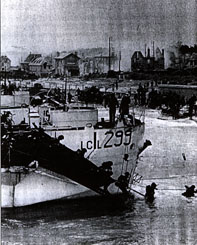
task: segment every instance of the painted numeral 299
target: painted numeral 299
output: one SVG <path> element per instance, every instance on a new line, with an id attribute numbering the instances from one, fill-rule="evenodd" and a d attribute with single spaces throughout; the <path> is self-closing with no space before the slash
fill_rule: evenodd
<path id="1" fill-rule="evenodd" d="M 121 146 L 123 143 L 124 133 L 125 135 L 125 140 L 124 145 L 129 145 L 131 142 L 131 132 L 132 134 L 131 130 L 129 130 L 125 131 L 125 133 L 121 130 L 116 131 L 115 133 L 111 131 L 106 132 L 105 135 L 109 135 L 109 137 L 105 143 L 104 146 L 104 148 L 108 148 L 113 147 L 112 143 L 112 139 L 115 137 L 117 138 L 116 143 L 114 143 L 114 146 L 117 147 Z"/>
<path id="2" fill-rule="evenodd" d="M 84 148 L 89 149 L 87 150 L 96 149 L 115 147 L 119 147 L 123 144 L 126 146 L 131 144 L 132 132 L 132 130 L 130 129 L 126 131 L 125 132 L 121 130 L 115 131 L 117 132 L 107 131 L 105 134 L 107 138 L 106 142 L 102 145 L 101 146 L 101 142 L 98 140 L 97 139 L 97 135 L 95 131 L 94 133 L 94 137 L 93 141 L 89 140 L 91 141 L 83 142 L 81 140 L 81 149 Z"/>

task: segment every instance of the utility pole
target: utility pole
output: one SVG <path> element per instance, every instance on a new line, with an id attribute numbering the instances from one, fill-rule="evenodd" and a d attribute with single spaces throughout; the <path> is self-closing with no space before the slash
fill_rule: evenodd
<path id="1" fill-rule="evenodd" d="M 111 38 L 109 36 L 109 72 L 111 69 L 111 62 L 110 57 L 111 55 L 110 48 L 111 50 L 110 43 Z"/>
<path id="2" fill-rule="evenodd" d="M 4 80 L 5 90 L 6 88 L 6 75 L 7 77 L 6 70 L 6 64 L 5 67 L 5 75 Z"/>
<path id="3" fill-rule="evenodd" d="M 67 75 L 66 73 L 65 84 L 65 104 L 67 104 Z"/>
<path id="4" fill-rule="evenodd" d="M 121 51 L 119 51 L 119 71 L 120 73 L 120 69 L 121 57 Z"/>

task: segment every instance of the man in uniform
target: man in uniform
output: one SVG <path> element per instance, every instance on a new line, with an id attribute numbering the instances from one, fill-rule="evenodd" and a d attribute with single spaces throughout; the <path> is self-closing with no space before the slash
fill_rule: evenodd
<path id="1" fill-rule="evenodd" d="M 120 188 L 120 189 L 123 193 L 124 194 L 128 194 L 128 189 L 127 191 L 128 187 L 130 178 L 130 176 L 129 172 L 127 172 L 123 175 L 120 175 L 116 183 L 115 184 L 116 186 Z"/>
<path id="2" fill-rule="evenodd" d="M 121 101 L 120 107 L 119 111 L 121 116 L 121 120 L 123 120 L 125 115 L 129 115 L 129 107 L 130 101 L 129 94 L 125 94 L 127 95 L 124 95 Z"/>
<path id="3" fill-rule="evenodd" d="M 146 186 L 146 192 L 145 197 L 146 201 L 151 202 L 153 202 L 154 199 L 155 189 L 157 189 L 156 186 L 157 186 L 154 182 L 150 185 Z"/>
<path id="4" fill-rule="evenodd" d="M 115 122 L 116 107 L 118 107 L 118 102 L 117 98 L 116 98 L 114 93 L 111 94 L 108 104 L 109 110 L 109 112 L 110 124 L 114 126 Z"/>

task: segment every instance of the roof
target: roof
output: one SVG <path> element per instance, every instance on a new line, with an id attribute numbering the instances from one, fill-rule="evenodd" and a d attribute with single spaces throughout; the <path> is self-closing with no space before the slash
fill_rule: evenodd
<path id="1" fill-rule="evenodd" d="M 41 57 L 41 54 L 29 54 L 25 60 L 23 60 L 25 61 L 21 63 L 29 63 L 36 59 L 37 58 Z"/>
<path id="2" fill-rule="evenodd" d="M 12 61 L 6 56 L 1 56 L 1 61 L 7 62 L 8 61 Z"/>
<path id="3" fill-rule="evenodd" d="M 29 64 L 30 65 L 42 65 L 46 62 L 48 62 L 44 59 L 46 58 L 40 57 L 37 58 L 32 60 Z"/>
<path id="4" fill-rule="evenodd" d="M 144 58 L 144 57 L 141 51 L 135 51 L 132 56 L 132 58 L 137 57 Z"/>
<path id="5" fill-rule="evenodd" d="M 68 57 L 72 55 L 78 58 L 79 59 L 80 59 L 76 54 L 72 53 L 64 53 L 60 54 L 57 58 L 56 56 L 55 59 L 63 59 Z"/>

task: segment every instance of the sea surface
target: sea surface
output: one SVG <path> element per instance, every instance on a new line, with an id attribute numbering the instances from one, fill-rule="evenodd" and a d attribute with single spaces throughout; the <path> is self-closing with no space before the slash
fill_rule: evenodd
<path id="1" fill-rule="evenodd" d="M 122 245 L 127 244 L 135 245 L 139 244 L 152 245 L 183 245 L 197 245 L 197 197 L 187 198 L 181 195 L 185 189 L 185 185 L 189 186 L 193 184 L 197 186 L 197 124 L 195 120 L 181 119 L 175 121 L 170 118 L 163 118 L 158 111 L 147 110 L 146 114 L 146 126 L 145 139 L 151 140 L 152 146 L 146 149 L 141 155 L 138 161 L 137 173 L 142 176 L 141 182 L 134 185 L 133 188 L 144 195 L 146 185 L 155 182 L 157 186 L 154 203 L 146 203 L 143 196 L 134 192 L 136 196 L 128 198 L 118 195 L 110 198 L 96 197 L 91 197 L 74 200 L 69 200 L 54 201 L 20 208 L 8 209 L 2 209 L 1 219 L 1 238 L 2 244 L 28 244 L 37 245 L 42 244 L 73 245 L 77 244 L 114 245 L 118 244 Z"/>

